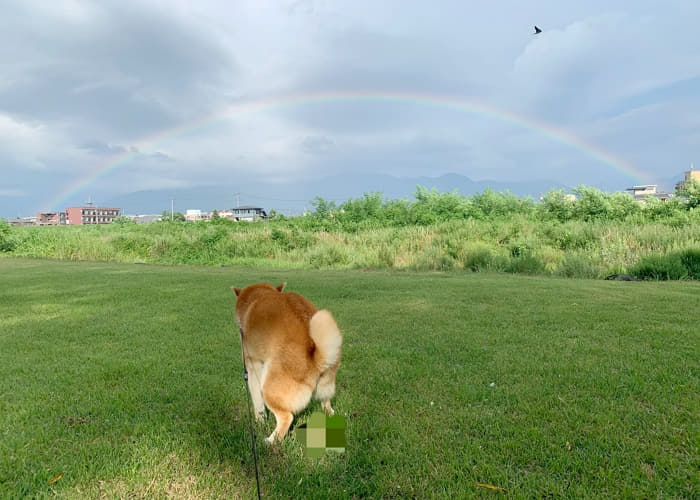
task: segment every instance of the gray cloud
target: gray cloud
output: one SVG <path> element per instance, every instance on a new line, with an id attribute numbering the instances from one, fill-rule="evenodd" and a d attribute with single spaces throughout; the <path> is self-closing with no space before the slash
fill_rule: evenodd
<path id="1" fill-rule="evenodd" d="M 636 97 L 638 106 L 649 102 L 644 98 L 655 90 L 689 78 L 700 76 L 700 42 L 688 39 L 688 33 L 694 31 L 692 19 L 679 19 L 676 12 L 664 9 L 653 15 L 640 15 L 636 13 L 605 13 L 578 20 L 563 27 L 548 30 L 529 43 L 515 61 L 510 80 L 518 90 L 510 99 L 517 98 L 524 102 L 523 108 L 553 120 L 578 123 L 599 114 L 629 109 L 619 106 L 625 102 L 629 106 Z M 654 36 L 661 31 L 665 36 Z"/>
<path id="2" fill-rule="evenodd" d="M 139 3 L 109 2 L 75 4 L 79 12 L 72 15 L 59 9 L 47 12 L 41 4 L 26 3 L 17 4 L 4 13 L 0 25 L 5 35 L 4 54 L 12 59 L 9 82 L 0 90 L 0 109 L 15 115 L 43 120 L 60 121 L 67 120 L 87 122 L 88 127 L 97 124 L 106 133 L 132 137 L 176 123 L 192 113 L 199 113 L 206 109 L 212 99 L 207 90 L 217 85 L 228 86 L 235 75 L 234 59 L 215 38 L 209 37 L 204 27 L 179 19 L 165 10 Z"/>
<path id="3" fill-rule="evenodd" d="M 116 157 L 128 153 L 136 155 L 143 158 L 148 158 L 164 162 L 171 162 L 176 161 L 172 157 L 160 151 L 157 151 L 149 153 L 142 153 L 137 146 L 128 146 L 108 144 L 95 140 L 85 142 L 80 148 L 80 149 L 99 156 L 108 157 Z"/>
<path id="4" fill-rule="evenodd" d="M 332 151 L 335 146 L 335 142 L 331 139 L 321 136 L 307 136 L 301 142 L 301 147 L 304 152 L 312 154 L 324 154 Z"/>
<path id="5" fill-rule="evenodd" d="M 582 139 L 659 179 L 681 172 L 691 160 L 700 165 L 700 119 L 693 111 L 700 108 L 700 43 L 695 24 L 700 15 L 700 4 L 689 0 L 608 2 L 601 0 L 571 3 L 548 0 L 532 4 L 511 0 L 496 3 L 368 1 L 268 1 L 244 2 L 165 0 L 82 2 L 6 1 L 0 21 L 0 216 L 25 206 L 34 211 L 41 201 L 89 176 L 97 179 L 89 188 L 95 197 L 133 190 L 231 183 L 243 177 L 276 181 L 351 171 L 406 175 L 437 175 L 453 171 L 479 179 L 549 178 L 570 184 L 608 182 L 612 187 L 625 181 L 613 168 L 527 124 L 538 121 Z M 412 99 L 352 98 L 352 94 L 394 94 L 398 92 L 479 103 L 493 111 L 481 113 L 449 105 L 432 105 Z M 291 103 L 291 96 L 344 92 L 345 98 Z M 522 116 L 522 124 L 507 120 L 508 112 Z M 545 30 L 539 36 L 531 35 L 534 23 Z M 240 105 L 240 111 L 223 112 L 231 105 Z M 94 176 L 101 169 L 112 169 L 108 175 Z"/>
<path id="6" fill-rule="evenodd" d="M 99 141 L 95 140 L 91 140 L 86 142 L 80 146 L 80 148 L 91 153 L 99 155 L 107 156 L 111 156 L 126 153 L 129 149 L 125 147 L 120 145 L 114 145 L 103 143 Z"/>

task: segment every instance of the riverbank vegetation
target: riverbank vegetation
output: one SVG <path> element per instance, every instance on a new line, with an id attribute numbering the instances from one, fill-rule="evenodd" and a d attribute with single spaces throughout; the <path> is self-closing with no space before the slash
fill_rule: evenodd
<path id="1" fill-rule="evenodd" d="M 338 204 L 316 197 L 313 211 L 303 216 L 289 217 L 273 213 L 267 222 L 242 223 L 220 218 L 209 222 L 188 223 L 177 220 L 138 225 L 122 217 L 119 223 L 104 226 L 10 227 L 0 221 L 0 254 L 49 259 L 205 265 L 244 265 L 285 268 L 450 270 L 506 272 L 596 279 L 619 272 L 649 279 L 700 279 L 700 209 L 697 202 L 699 190 L 687 190 L 686 195 L 663 202 L 651 197 L 643 204 L 624 193 L 606 193 L 583 185 L 575 190 L 576 200 L 562 191 L 550 191 L 539 200 L 521 199 L 507 192 L 496 193 L 489 190 L 470 196 L 418 188 L 413 200 L 390 200 L 375 192 Z"/>

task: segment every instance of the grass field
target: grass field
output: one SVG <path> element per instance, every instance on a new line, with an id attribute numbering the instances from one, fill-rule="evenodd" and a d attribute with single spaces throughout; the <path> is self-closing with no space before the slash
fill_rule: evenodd
<path id="1" fill-rule="evenodd" d="M 700 285 L 696 282 L 614 282 L 496 274 L 275 270 L 222 267 L 182 267 L 31 260 L 0 258 L 0 497 L 115 498 L 252 498 L 255 488 L 238 335 L 231 320 L 235 298 L 229 287 L 259 281 L 288 282 L 288 290 L 304 293 L 318 306 L 332 310 L 346 337 L 334 408 L 347 417 L 346 454 L 309 460 L 292 436 L 276 447 L 264 447 L 262 440 L 274 426 L 273 417 L 257 429 L 263 494 L 268 498 L 462 498 L 471 496 L 697 498 L 699 494 L 700 420 Z M 320 406 L 316 402 L 294 422 L 302 422 Z M 477 487 L 476 482 L 502 487 L 505 492 Z"/>
<path id="2" fill-rule="evenodd" d="M 517 217 L 482 220 L 475 219 L 446 221 L 428 225 L 410 225 L 399 227 L 372 226 L 369 220 L 351 230 L 333 224 L 333 220 L 298 217 L 293 219 L 247 224 L 229 222 L 118 224 L 74 226 L 5 227 L 5 234 L 0 220 L 0 255 L 45 259 L 176 265 L 201 265 L 299 269 L 449 271 L 496 271 L 521 274 L 583 278 L 602 278 L 615 273 L 633 274 L 641 278 L 656 279 L 700 279 L 700 209 L 690 222 L 676 225 L 671 221 L 573 221 L 562 223 Z M 680 255 L 690 253 L 686 265 Z"/>

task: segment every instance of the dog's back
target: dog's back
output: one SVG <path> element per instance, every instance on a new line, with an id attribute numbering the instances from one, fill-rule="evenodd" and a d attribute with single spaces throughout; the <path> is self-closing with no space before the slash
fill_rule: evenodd
<path id="1" fill-rule="evenodd" d="M 304 297 L 295 293 L 282 293 L 284 284 L 277 287 L 267 284 L 255 284 L 241 290 L 233 288 L 238 297 L 235 313 L 236 320 L 240 324 L 246 364 L 256 377 L 260 387 L 252 387 L 257 382 L 250 378 L 251 394 L 261 389 L 265 404 L 276 416 L 278 426 L 268 440 L 283 437 L 291 421 L 291 414 L 301 411 L 308 403 L 314 390 L 328 414 L 334 414 L 329 402 L 335 391 L 335 375 L 340 359 L 342 336 L 331 314 L 326 310 L 319 311 Z M 258 403 L 255 411 L 263 411 Z"/>
<path id="2" fill-rule="evenodd" d="M 242 330 L 246 353 L 250 357 L 262 360 L 268 360 L 280 357 L 288 358 L 291 353 L 296 363 L 300 362 L 303 355 L 313 348 L 313 342 L 309 334 L 309 322 L 317 309 L 307 299 L 295 293 L 283 293 L 272 285 L 258 284 L 247 288 L 240 294 L 236 307 L 236 315 Z"/>

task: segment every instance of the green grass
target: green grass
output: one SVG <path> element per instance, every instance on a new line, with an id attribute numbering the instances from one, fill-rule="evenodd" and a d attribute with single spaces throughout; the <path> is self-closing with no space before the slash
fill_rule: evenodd
<path id="1" fill-rule="evenodd" d="M 332 224 L 334 220 L 303 217 L 259 223 L 167 223 L 42 227 L 10 227 L 0 222 L 0 255 L 19 257 L 130 263 L 253 266 L 261 268 L 316 269 L 384 269 L 426 271 L 488 271 L 582 278 L 602 278 L 615 273 L 631 274 L 645 258 L 657 263 L 665 261 L 675 254 L 684 254 L 690 259 L 679 261 L 676 271 L 640 275 L 648 278 L 697 279 L 700 267 L 700 210 L 694 218 L 679 226 L 666 222 L 602 221 L 573 221 L 562 223 L 554 221 L 538 221 L 519 216 L 487 220 L 470 219 L 445 221 L 427 225 L 408 225 L 403 227 L 361 226 L 351 229 Z"/>
<path id="2" fill-rule="evenodd" d="M 332 310 L 346 337 L 334 408 L 347 417 L 347 453 L 308 460 L 293 436 L 269 449 L 261 441 L 274 427 L 274 417 L 256 428 L 263 491 L 267 498 L 456 498 L 504 495 L 474 486 L 481 482 L 503 487 L 509 497 L 574 497 L 697 498 L 699 485 L 700 347 L 700 285 L 695 282 L 616 282 L 460 272 L 441 273 L 281 270 L 220 267 L 186 267 L 0 259 L 0 497 L 117 498 L 251 498 L 255 490 L 238 335 L 231 322 L 235 298 L 229 288 L 259 281 L 288 282 L 288 290 L 303 293 L 319 306 Z M 316 402 L 294 422 L 302 422 L 320 406 Z"/>

